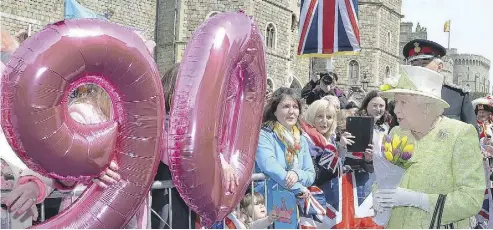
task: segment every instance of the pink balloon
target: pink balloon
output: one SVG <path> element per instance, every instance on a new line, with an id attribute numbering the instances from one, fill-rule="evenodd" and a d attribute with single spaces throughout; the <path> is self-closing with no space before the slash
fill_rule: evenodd
<path id="1" fill-rule="evenodd" d="M 236 207 L 248 187 L 251 178 L 260 130 L 266 86 L 266 72 L 264 44 L 261 34 L 251 18 L 242 12 L 237 13 L 222 13 L 208 20 L 197 29 L 187 46 L 180 68 L 173 98 L 168 136 L 169 164 L 173 177 L 173 181 L 180 194 L 189 207 L 201 216 L 204 225 L 210 227 L 214 221 L 221 220 Z M 224 176 L 219 158 L 220 153 L 224 154 L 226 160 L 236 168 L 240 183 L 233 193 L 227 193 L 223 181 Z"/>
<path id="2" fill-rule="evenodd" d="M 153 181 L 160 158 L 164 117 L 164 100 L 158 70 L 145 44 L 136 34 L 113 23 L 92 19 L 79 19 L 62 21 L 51 25 L 26 40 L 13 54 L 2 79 L 2 127 L 11 146 L 21 159 L 31 168 L 45 175 L 60 179 L 87 182 L 101 173 L 114 158 L 117 162 L 122 180 L 106 189 L 102 189 L 95 185 L 90 186 L 75 204 L 56 217 L 34 227 L 39 228 L 121 228 L 129 221 L 147 194 Z M 76 122 L 70 118 L 67 107 L 69 95 L 75 88 L 88 83 L 97 84 L 105 90 L 111 98 L 114 117 L 110 121 L 91 125 L 84 125 Z"/>

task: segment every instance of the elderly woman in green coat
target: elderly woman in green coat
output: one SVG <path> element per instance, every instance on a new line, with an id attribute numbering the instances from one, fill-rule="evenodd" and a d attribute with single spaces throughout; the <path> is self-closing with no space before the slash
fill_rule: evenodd
<path id="1" fill-rule="evenodd" d="M 484 199 L 485 181 L 482 158 L 477 131 L 472 125 L 450 119 L 442 115 L 444 109 L 449 107 L 448 103 L 441 99 L 440 93 L 443 81 L 443 76 L 431 70 L 422 67 L 402 66 L 400 76 L 382 87 L 382 96 L 395 100 L 395 113 L 400 125 L 391 130 L 390 135 L 406 136 L 414 148 L 399 187 L 395 189 L 380 189 L 376 185 L 376 191 L 373 196 L 375 211 L 386 209 L 392 209 L 391 216 L 386 228 L 429 228 L 439 194 L 446 195 L 441 225 L 454 224 L 454 228 L 469 228 L 469 218 L 478 213 Z"/>

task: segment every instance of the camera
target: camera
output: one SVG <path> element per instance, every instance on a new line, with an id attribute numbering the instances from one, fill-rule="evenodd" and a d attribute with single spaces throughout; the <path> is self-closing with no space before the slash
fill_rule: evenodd
<path id="1" fill-rule="evenodd" d="M 333 78 L 328 74 L 324 74 L 326 75 L 321 75 L 320 82 L 322 82 L 326 85 L 332 85 L 333 82 Z"/>
<path id="2" fill-rule="evenodd" d="M 317 84 L 321 84 L 319 83 L 322 82 L 325 84 L 323 85 L 332 85 L 334 83 L 334 79 L 336 82 L 338 79 L 337 75 L 333 72 L 328 72 L 330 73 L 324 72 L 320 73 L 318 73 L 319 78 L 319 82 L 318 80 Z"/>

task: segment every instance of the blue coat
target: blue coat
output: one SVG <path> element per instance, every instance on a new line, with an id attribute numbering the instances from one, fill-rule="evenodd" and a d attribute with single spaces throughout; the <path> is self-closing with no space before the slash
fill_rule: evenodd
<path id="1" fill-rule="evenodd" d="M 290 191 L 295 195 L 306 190 L 310 186 L 312 185 L 315 179 L 315 172 L 312 160 L 309 151 L 307 141 L 303 135 L 300 140 L 301 148 L 298 157 L 298 168 L 291 170 L 297 173 L 299 180 L 291 189 L 284 188 L 286 181 L 285 179 L 288 171 L 287 163 L 285 157 L 285 147 L 275 133 L 267 128 L 263 128 L 260 132 L 259 142 L 256 157 L 256 171 L 263 173 L 268 177 L 267 181 L 267 193 L 268 211 L 272 205 L 272 198 L 270 191 L 279 189 L 280 190 L 284 189 Z M 265 195 L 265 183 L 259 183 L 256 188 L 257 191 Z M 277 185 L 277 188 L 273 188 Z"/>

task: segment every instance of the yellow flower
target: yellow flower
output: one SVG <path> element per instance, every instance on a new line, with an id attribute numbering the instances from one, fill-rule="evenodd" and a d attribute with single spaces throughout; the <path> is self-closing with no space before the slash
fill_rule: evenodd
<path id="1" fill-rule="evenodd" d="M 403 148 L 403 152 L 407 152 L 412 153 L 414 149 L 414 146 L 412 145 L 407 145 Z"/>
<path id="2" fill-rule="evenodd" d="M 380 91 L 387 91 L 393 88 L 392 87 L 392 86 L 388 84 L 383 84 L 385 85 L 382 85 L 379 87 Z"/>
<path id="3" fill-rule="evenodd" d="M 394 135 L 392 139 L 392 145 L 393 149 L 397 149 L 401 141 L 399 136 L 398 135 Z"/>
<path id="4" fill-rule="evenodd" d="M 391 152 L 390 151 L 386 151 L 385 153 L 385 157 L 388 161 L 392 161 L 393 160 L 393 156 Z"/>
<path id="5" fill-rule="evenodd" d="M 391 152 L 392 151 L 392 147 L 391 143 L 386 142 L 384 145 L 386 153 L 387 151 Z"/>
<path id="6" fill-rule="evenodd" d="M 401 141 L 401 145 L 402 147 L 406 146 L 406 145 L 408 141 L 408 137 L 407 136 L 403 136 L 405 137 L 402 137 Z"/>

